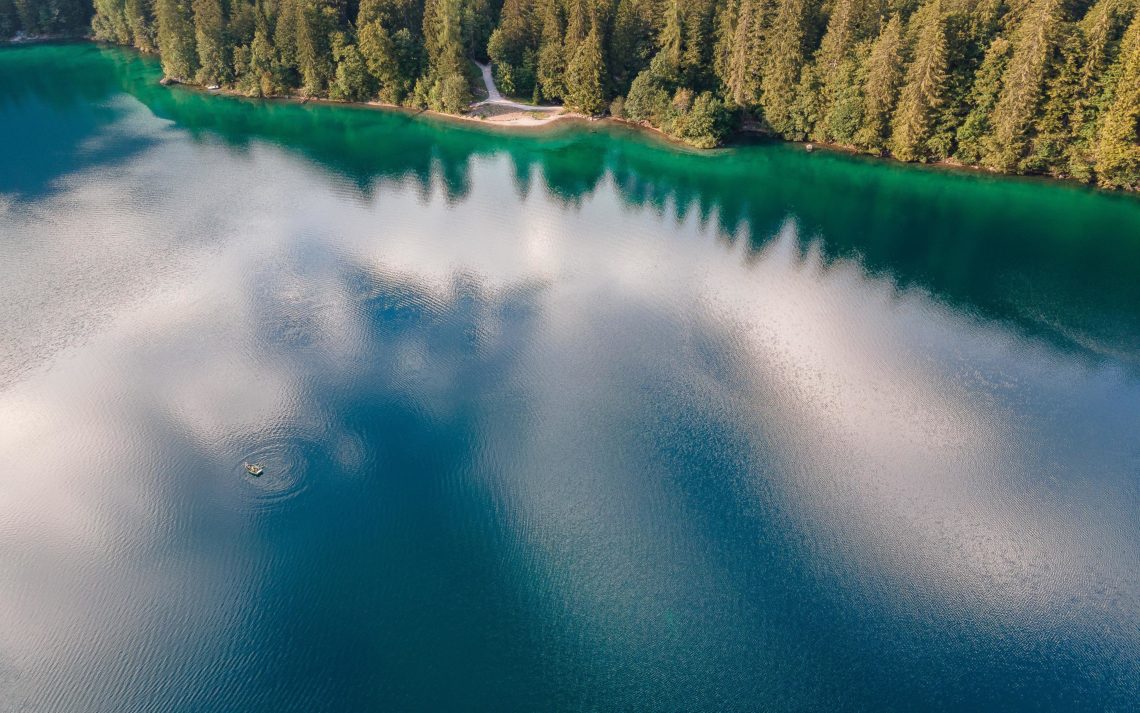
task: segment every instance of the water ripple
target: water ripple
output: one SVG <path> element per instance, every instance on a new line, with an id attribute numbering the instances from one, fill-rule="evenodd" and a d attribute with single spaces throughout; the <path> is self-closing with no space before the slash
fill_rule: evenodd
<path id="1" fill-rule="evenodd" d="M 218 450 L 225 454 L 220 470 L 221 486 L 217 495 L 229 506 L 244 512 L 266 511 L 281 508 L 302 497 L 311 488 L 313 475 L 324 460 L 321 433 L 300 428 L 290 424 L 276 424 L 263 430 L 234 436 L 225 439 Z M 253 476 L 244 468 L 246 463 L 261 465 L 263 472 L 260 476 Z"/>

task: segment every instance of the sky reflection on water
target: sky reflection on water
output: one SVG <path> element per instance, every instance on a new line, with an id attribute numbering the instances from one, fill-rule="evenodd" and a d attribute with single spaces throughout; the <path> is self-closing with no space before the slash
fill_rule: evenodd
<path id="1" fill-rule="evenodd" d="M 0 158 L 0 385 L 0 708 L 40 711 L 451 709 L 1126 709 L 1140 694 L 1140 475 L 1136 247 L 1115 231 L 1140 225 L 1140 205 L 1071 189 L 923 173 L 761 147 L 724 155 L 722 164 L 671 152 L 620 132 L 517 139 L 363 111 L 228 102 L 152 87 L 153 68 L 125 54 L 76 47 L 19 51 L 20 62 L 74 63 L 72 80 L 0 83 L 0 124 L 34 144 L 78 110 L 84 120 L 54 169 L 37 174 Z M 0 52 L 0 80 L 27 75 L 11 58 Z M 266 462 L 262 479 L 241 471 L 247 459 Z"/>

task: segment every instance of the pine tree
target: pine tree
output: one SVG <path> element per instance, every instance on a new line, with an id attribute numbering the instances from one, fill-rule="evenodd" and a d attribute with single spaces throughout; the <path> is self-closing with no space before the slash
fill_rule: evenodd
<path id="1" fill-rule="evenodd" d="M 805 57 L 806 0 L 780 0 L 772 28 L 768 34 L 766 45 L 767 57 L 761 84 L 762 89 L 761 102 L 766 120 L 775 132 L 786 137 L 795 136 L 797 92 Z"/>
<path id="2" fill-rule="evenodd" d="M 892 133 L 889 148 L 895 157 L 903 161 L 927 160 L 931 152 L 927 143 L 931 136 L 937 110 L 943 102 L 946 82 L 946 35 L 940 0 L 935 0 L 918 11 L 913 20 L 917 34 L 914 57 L 909 67 L 892 123 Z"/>
<path id="3" fill-rule="evenodd" d="M 976 164 L 981 161 L 985 148 L 984 143 L 993 131 L 990 118 L 1001 90 L 1001 80 L 1006 68 L 1011 50 L 1011 44 L 1002 37 L 997 37 L 990 45 L 976 74 L 968 101 L 972 108 L 964 121 L 957 131 L 957 149 L 956 158 L 968 164 Z"/>
<path id="4" fill-rule="evenodd" d="M 863 123 L 864 98 L 862 88 L 862 65 L 866 52 L 866 45 L 861 51 L 847 58 L 839 64 L 829 82 L 825 85 L 829 102 L 822 117 L 822 125 L 824 129 L 821 134 L 825 139 L 845 145 L 854 145 L 856 134 Z"/>
<path id="5" fill-rule="evenodd" d="M 858 0 L 837 0 L 828 22 L 827 29 L 815 58 L 815 73 L 818 78 L 818 113 L 821 119 L 818 126 L 807 127 L 814 137 L 820 140 L 832 140 L 849 141 L 853 136 L 852 121 L 858 123 L 858 117 L 853 117 L 852 112 L 858 113 L 858 66 L 852 61 L 856 44 L 862 37 L 863 4 Z M 844 104 L 833 113 L 832 108 L 841 97 Z"/>
<path id="6" fill-rule="evenodd" d="M 684 44 L 684 14 L 682 6 L 682 0 L 668 0 L 665 18 L 665 23 L 659 38 L 660 50 L 675 67 L 682 67 Z"/>
<path id="7" fill-rule="evenodd" d="M 584 41 L 580 43 L 576 52 L 567 69 L 567 86 L 566 105 L 573 110 L 589 115 L 599 115 L 607 108 L 603 87 L 604 65 L 599 34 L 596 28 L 591 30 Z"/>
<path id="8" fill-rule="evenodd" d="M 439 80 L 454 74 L 462 74 L 465 62 L 462 21 L 463 11 L 462 0 L 435 0 L 428 5 L 433 12 L 425 12 L 424 29 L 429 55 L 429 69 L 435 79 Z"/>
<path id="9" fill-rule="evenodd" d="M 984 57 L 985 50 L 993 36 L 988 27 L 989 7 L 993 0 L 987 0 L 976 5 L 971 9 L 972 0 L 964 5 L 952 0 L 944 4 L 944 25 L 947 39 L 946 78 L 941 100 L 935 114 L 930 137 L 926 143 L 929 154 L 928 160 L 941 160 L 949 158 L 956 150 L 956 130 L 963 123 L 971 108 L 967 102 L 973 83 L 973 78 Z"/>
<path id="10" fill-rule="evenodd" d="M 742 0 L 726 0 L 717 7 L 715 18 L 715 43 L 713 49 L 713 71 L 722 88 L 727 90 L 729 82 L 731 58 L 737 23 L 740 13 Z"/>
<path id="11" fill-rule="evenodd" d="M 247 70 L 255 77 L 257 94 L 266 95 L 271 95 L 280 91 L 276 78 L 275 72 L 277 65 L 275 53 L 269 38 L 268 24 L 264 16 L 259 16 L 257 22 L 254 38 L 251 44 Z"/>
<path id="12" fill-rule="evenodd" d="M 1069 141 L 1065 149 L 1068 175 L 1091 182 L 1095 175 L 1097 133 L 1101 117 L 1111 101 L 1109 87 L 1115 74 L 1110 68 L 1113 52 L 1118 49 L 1119 41 L 1135 8 L 1126 0 L 1099 0 L 1078 24 L 1077 31 L 1082 40 L 1081 67 L 1077 89 L 1068 110 Z"/>
<path id="13" fill-rule="evenodd" d="M 530 95 L 534 88 L 535 70 L 534 61 L 538 46 L 539 36 L 531 0 L 505 0 L 499 25 L 492 33 L 486 48 L 492 62 L 497 84 L 507 95 Z"/>
<path id="14" fill-rule="evenodd" d="M 14 37 L 20 28 L 20 21 L 15 9 L 15 7 L 11 0 L 0 0 L 0 38 L 7 38 Z"/>
<path id="15" fill-rule="evenodd" d="M 557 99 L 563 97 L 566 91 L 565 79 L 566 63 L 563 41 L 563 25 L 561 15 L 555 0 L 545 0 L 543 5 L 542 28 L 537 70 L 538 80 L 542 95 L 550 99 Z"/>
<path id="16" fill-rule="evenodd" d="M 302 82 L 301 89 L 305 96 L 320 96 L 325 90 L 334 71 L 329 40 L 329 34 L 335 9 L 324 3 L 329 0 L 303 0 L 296 30 L 296 59 Z"/>
<path id="17" fill-rule="evenodd" d="M 611 34 L 607 64 L 611 68 L 618 93 L 626 94 L 634 77 L 647 67 L 655 49 L 656 32 L 653 0 L 618 0 Z"/>
<path id="18" fill-rule="evenodd" d="M 1100 93 L 1103 87 L 1103 79 L 1111 61 L 1110 54 L 1127 25 L 1129 19 L 1136 10 L 1134 3 L 1127 0 L 1098 0 L 1079 23 L 1081 31 L 1085 39 L 1084 60 L 1082 71 L 1082 88 L 1087 98 Z"/>
<path id="19" fill-rule="evenodd" d="M 298 36 L 300 27 L 304 20 L 303 0 L 278 0 L 278 8 L 275 25 L 274 46 L 278 57 L 279 65 L 286 83 L 292 83 L 298 70 Z"/>
<path id="20" fill-rule="evenodd" d="M 103 41 L 124 44 L 130 44 L 134 41 L 127 18 L 124 0 L 94 0 L 95 14 L 92 23 L 92 28 L 95 38 Z M 11 16 L 14 25 L 16 12 L 11 0 L 0 0 L 0 18 Z M 0 34 L 1 38 L 7 38 L 11 33 L 6 31 Z"/>
<path id="21" fill-rule="evenodd" d="M 337 100 L 353 102 L 368 101 L 376 92 L 376 82 L 369 72 L 364 59 L 356 45 L 349 43 L 343 33 L 338 33 L 333 42 L 333 56 L 336 63 L 335 77 L 330 86 L 330 97 Z"/>
<path id="22" fill-rule="evenodd" d="M 1013 38 L 1013 51 L 1002 80 L 1002 89 L 991 117 L 993 133 L 982 161 L 984 165 L 1003 171 L 1018 171 L 1027 153 L 1034 117 L 1039 109 L 1049 65 L 1055 53 L 1058 26 L 1061 20 L 1062 0 L 1035 0 L 1029 7 Z"/>
<path id="23" fill-rule="evenodd" d="M 723 79 L 728 97 L 733 103 L 743 107 L 755 107 L 759 102 L 761 90 L 761 77 L 757 69 L 764 64 L 765 37 L 764 33 L 765 13 L 768 3 L 764 0 L 741 0 L 729 48 L 726 75 Z"/>
<path id="24" fill-rule="evenodd" d="M 902 22 L 898 14 L 892 16 L 872 47 L 867 63 L 863 91 L 862 124 L 854 138 L 856 145 L 875 153 L 881 153 L 886 150 L 888 137 L 899 88 L 902 82 L 904 66 L 902 55 Z"/>
<path id="25" fill-rule="evenodd" d="M 690 0 L 684 19 L 684 42 L 681 66 L 687 86 L 698 88 L 711 85 L 714 74 L 711 73 L 713 4 L 708 0 Z"/>
<path id="26" fill-rule="evenodd" d="M 429 55 L 428 75 L 426 81 L 428 88 L 428 105 L 434 110 L 458 114 L 469 101 L 469 89 L 464 71 L 466 63 L 462 23 L 463 13 L 462 0 L 433 0 L 425 11 L 424 29 Z"/>
<path id="27" fill-rule="evenodd" d="M 369 73 L 373 77 L 381 91 L 396 85 L 399 78 L 399 67 L 395 53 L 395 48 L 391 36 L 379 20 L 364 21 L 359 27 L 358 34 L 359 50 Z M 398 103 L 402 96 L 393 99 Z"/>
<path id="28" fill-rule="evenodd" d="M 564 39 L 564 57 L 573 58 L 576 54 L 578 47 L 586 38 L 591 29 L 590 9 L 588 0 L 565 0 L 567 7 L 567 18 Z"/>
<path id="29" fill-rule="evenodd" d="M 189 0 L 156 0 L 157 42 L 162 60 L 163 71 L 166 77 L 183 81 L 193 78 L 197 69 L 197 55 L 195 45 L 194 28 Z"/>
<path id="30" fill-rule="evenodd" d="M 156 35 L 156 29 L 153 14 L 153 4 L 148 0 L 126 0 L 125 7 L 126 20 L 131 33 L 131 43 L 138 49 L 144 52 L 157 52 Z"/>
<path id="31" fill-rule="evenodd" d="M 1076 27 L 1067 25 L 1062 30 L 1065 36 L 1060 43 L 1059 57 L 1055 67 L 1046 81 L 1043 105 L 1033 118 L 1034 123 L 1030 154 L 1023 164 L 1024 169 L 1031 172 L 1049 173 L 1056 176 L 1068 175 L 1071 168 L 1069 151 L 1077 142 L 1072 121 L 1082 100 L 1080 82 L 1084 51 L 1083 37 Z M 1087 181 L 1091 177 L 1091 170 L 1079 176 Z"/>
<path id="32" fill-rule="evenodd" d="M 220 0 L 193 0 L 192 5 L 194 19 L 195 37 L 198 61 L 197 81 L 202 84 L 215 84 L 225 82 L 229 75 L 225 43 L 225 18 Z"/>
<path id="33" fill-rule="evenodd" d="M 1096 157 L 1096 169 L 1099 183 L 1106 187 L 1140 189 L 1140 12 L 1134 18 L 1121 44 L 1121 51 L 1118 63 L 1118 77 L 1113 88 L 1113 99 L 1103 118 L 1100 128 Z"/>

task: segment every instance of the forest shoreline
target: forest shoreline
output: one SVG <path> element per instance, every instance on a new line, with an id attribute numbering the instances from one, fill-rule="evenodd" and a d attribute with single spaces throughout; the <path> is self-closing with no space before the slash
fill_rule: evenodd
<path id="1" fill-rule="evenodd" d="M 1008 173 L 949 159 L 924 162 L 902 161 L 889 154 L 879 155 L 846 145 L 827 142 L 790 140 L 762 130 L 742 128 L 732 133 L 723 145 L 711 148 L 696 147 L 645 121 L 635 121 L 611 116 L 591 117 L 567 110 L 547 117 L 521 121 L 514 116 L 528 112 L 518 111 L 496 117 L 484 118 L 467 114 L 452 114 L 425 108 L 421 109 L 377 101 L 358 102 L 280 94 L 260 96 L 250 96 L 231 88 L 210 89 L 197 83 L 172 81 L 167 88 L 177 87 L 207 95 L 215 95 L 246 100 L 279 102 L 299 105 L 316 104 L 333 107 L 366 109 L 396 113 L 412 117 L 424 117 L 445 123 L 459 124 L 505 134 L 537 134 L 579 126 L 614 126 L 636 131 L 671 149 L 711 157 L 722 151 L 763 143 L 779 144 L 798 148 L 806 153 L 818 151 L 903 167 L 987 176 L 1002 180 L 1049 183 L 1109 194 L 1136 196 L 1140 193 L 1134 190 L 1106 187 L 1072 178 L 1055 176 L 1044 173 Z M 87 39 L 93 44 L 141 53 L 134 49 Z"/>
<path id="2" fill-rule="evenodd" d="M 541 118 L 528 116 L 526 111 L 515 111 L 492 117 L 480 117 L 469 113 L 455 114 L 376 101 L 360 102 L 285 94 L 251 96 L 229 87 L 210 89 L 198 83 L 166 80 L 167 88 L 178 87 L 208 95 L 218 95 L 238 99 L 361 108 L 398 113 L 410 116 L 426 116 L 432 120 L 482 127 L 488 130 L 503 133 L 544 133 L 553 129 L 561 130 L 573 125 L 610 125 L 635 130 L 670 148 L 695 154 L 714 155 L 719 151 L 759 143 L 797 145 L 807 152 L 818 150 L 904 166 L 1035 182 L 1045 182 L 1111 194 L 1136 196 L 1140 193 L 1137 189 L 1108 187 L 1070 177 L 1057 176 L 1046 173 L 1010 173 L 960 162 L 950 158 L 925 162 L 903 161 L 888 153 L 880 155 L 847 145 L 827 142 L 788 139 L 776 134 L 742 126 L 728 135 L 723 145 L 711 148 L 696 147 L 649 123 L 611 116 L 592 117 L 567 110 Z M 144 52 L 136 48 L 102 41 L 88 35 L 45 35 L 17 36 L 0 40 L 0 48 L 61 43 L 85 43 L 156 58 L 156 54 Z"/>
<path id="3" fill-rule="evenodd" d="M 164 75 L 209 87 L 225 85 L 247 95 L 298 95 L 364 104 L 377 100 L 518 130 L 555 123 L 533 109 L 557 102 L 591 118 L 605 115 L 703 149 L 750 142 L 754 131 L 782 140 L 900 161 L 1004 175 L 1037 176 L 1136 194 L 1140 185 L 1140 4 L 1135 0 L 1092 0 L 1074 5 L 1051 0 L 1028 0 L 1024 6 L 968 0 L 870 4 L 857 0 L 192 0 L 37 0 L 38 13 L 25 2 L 0 0 L 0 36 L 80 35 L 160 56 Z M 500 84 L 488 104 L 470 116 L 481 70 L 486 84 Z"/>
<path id="4" fill-rule="evenodd" d="M 590 126 L 599 125 L 616 126 L 637 131 L 671 148 L 695 154 L 713 155 L 717 152 L 746 145 L 747 141 L 732 142 L 713 148 L 696 147 L 648 123 L 610 116 L 593 117 L 567 110 L 542 118 L 530 117 L 523 121 L 519 116 L 531 113 L 519 110 L 492 117 L 479 117 L 470 113 L 456 114 L 436 111 L 428 108 L 421 109 L 378 101 L 359 102 L 330 99 L 326 97 L 305 97 L 293 94 L 276 94 L 252 96 L 230 87 L 209 88 L 199 83 L 169 80 L 164 85 L 167 89 L 180 88 L 209 96 L 214 95 L 243 100 L 278 102 L 298 105 L 313 104 L 335 107 L 367 109 L 396 113 L 412 117 L 425 117 L 447 123 L 459 123 L 465 126 L 480 127 L 500 133 L 544 133 L 551 130 L 560 130 L 572 125 Z M 133 52 L 141 56 L 156 57 L 133 48 L 104 42 L 91 38 L 73 38 L 65 41 L 87 42 L 97 46 Z M 775 135 L 743 130 L 734 134 L 732 138 L 756 137 L 782 144 L 804 143 L 785 140 Z M 826 145 L 826 149 L 842 153 L 860 154 L 840 146 Z"/>

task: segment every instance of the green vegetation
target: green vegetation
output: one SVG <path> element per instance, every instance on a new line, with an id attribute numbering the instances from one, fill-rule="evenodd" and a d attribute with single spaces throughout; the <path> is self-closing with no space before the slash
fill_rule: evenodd
<path id="1" fill-rule="evenodd" d="M 92 0 L 0 0 L 0 42 L 20 35 L 29 36 L 66 36 L 81 35 L 85 33 L 91 21 L 93 11 Z M 132 4 L 137 4 L 145 0 L 133 0 Z M 103 0 L 96 0 L 96 6 Z M 124 32 L 123 37 L 131 36 Z"/>
<path id="2" fill-rule="evenodd" d="M 358 101 L 375 99 L 456 113 L 471 102 L 470 59 L 490 60 L 499 86 L 507 95 L 562 102 L 576 111 L 648 123 L 698 147 L 718 146 L 742 119 L 785 139 L 824 141 L 908 161 L 956 161 L 1011 173 L 1042 173 L 1134 190 L 1140 187 L 1140 0 L 604 0 L 94 0 L 94 37 L 161 54 L 167 77 L 204 84 L 222 84 L 251 95 L 294 94 Z M 0 0 L 0 34 L 57 32 L 89 17 L 82 0 Z"/>

